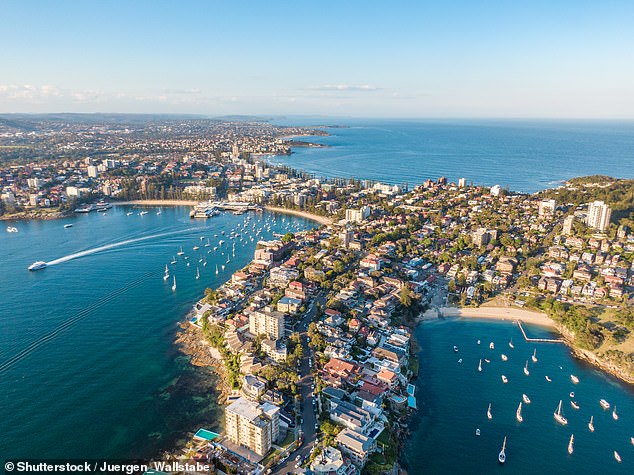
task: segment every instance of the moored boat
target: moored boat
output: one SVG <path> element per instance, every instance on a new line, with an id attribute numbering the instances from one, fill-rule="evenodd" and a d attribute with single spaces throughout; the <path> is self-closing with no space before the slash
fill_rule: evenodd
<path id="1" fill-rule="evenodd" d="M 475 432 L 476 437 L 477 436 L 480 436 L 481 434 L 480 430 L 478 427 Z"/>
<path id="2" fill-rule="evenodd" d="M 70 224 L 65 224 L 64 227 L 66 229 L 73 227 L 73 224 L 68 223 Z"/>
<path id="3" fill-rule="evenodd" d="M 512 338 L 511 338 L 508 344 L 508 346 L 512 349 L 514 349 L 514 345 L 512 341 Z"/>
<path id="4" fill-rule="evenodd" d="M 537 362 L 538 360 L 536 356 L 536 349 L 534 349 L 534 352 L 531 358 L 533 362 Z"/>
<path id="5" fill-rule="evenodd" d="M 573 453 L 574 449 L 573 445 L 574 441 L 574 434 L 571 434 L 571 437 L 569 441 L 568 448 L 568 453 L 571 454 Z"/>
<path id="6" fill-rule="evenodd" d="M 622 462 L 622 460 L 618 452 L 615 449 L 614 453 L 614 457 L 617 462 L 620 463 Z"/>
<path id="7" fill-rule="evenodd" d="M 523 422 L 523 418 L 521 414 L 522 404 L 522 402 L 520 402 L 516 412 L 516 418 L 519 423 Z"/>
<path id="8" fill-rule="evenodd" d="M 528 360 L 526 360 L 526 363 L 523 371 L 526 376 L 529 376 L 530 373 L 528 369 Z"/>
<path id="9" fill-rule="evenodd" d="M 176 289 L 176 280 L 175 275 L 173 279 L 172 291 L 175 291 Z"/>
<path id="10" fill-rule="evenodd" d="M 492 349 L 494 349 L 494 343 L 492 342 L 490 342 L 489 348 Z"/>
<path id="11" fill-rule="evenodd" d="M 557 409 L 553 414 L 554 417 L 557 422 L 563 425 L 567 425 L 568 423 L 567 419 L 561 414 L 561 412 L 562 400 L 561 399 Z"/>
<path id="12" fill-rule="evenodd" d="M 576 376 L 571 374 L 570 377 L 570 378 L 573 383 L 574 384 L 578 384 L 579 382 L 579 378 Z"/>
<path id="13" fill-rule="evenodd" d="M 522 395 L 523 400 L 526 404 L 530 404 L 531 402 L 530 398 L 525 394 Z"/>
<path id="14" fill-rule="evenodd" d="M 482 359 L 480 359 L 478 367 L 478 371 L 481 372 L 482 372 Z"/>
<path id="15" fill-rule="evenodd" d="M 545 379 L 548 381 L 546 382 L 550 382 L 552 381 L 550 377 L 547 375 L 546 374 Z"/>
<path id="16" fill-rule="evenodd" d="M 573 400 L 573 401 L 570 402 L 572 407 L 577 410 L 579 410 L 580 407 L 577 402 Z"/>
<path id="17" fill-rule="evenodd" d="M 487 417 L 490 421 L 492 419 L 491 404 L 490 402 L 487 410 Z"/>
<path id="18" fill-rule="evenodd" d="M 594 432 L 595 430 L 593 422 L 593 416 L 591 416 L 591 418 L 588 424 L 588 427 L 591 432 Z"/>
<path id="19" fill-rule="evenodd" d="M 505 435 L 502 448 L 499 454 L 498 459 L 500 464 L 504 464 L 506 460 L 505 450 L 506 442 L 507 439 Z"/>
<path id="20" fill-rule="evenodd" d="M 501 375 L 502 382 L 505 384 L 509 383 L 508 382 L 508 379 L 505 375 Z"/>
<path id="21" fill-rule="evenodd" d="M 503 361 L 507 361 L 508 359 L 508 358 L 505 354 L 501 354 L 501 358 Z"/>
<path id="22" fill-rule="evenodd" d="M 616 411 L 616 407 L 615 405 L 612 413 L 612 416 L 615 421 L 619 419 L 619 417 Z"/>
<path id="23" fill-rule="evenodd" d="M 602 399 L 599 401 L 601 406 L 606 410 L 610 408 L 610 404 L 604 399 Z"/>

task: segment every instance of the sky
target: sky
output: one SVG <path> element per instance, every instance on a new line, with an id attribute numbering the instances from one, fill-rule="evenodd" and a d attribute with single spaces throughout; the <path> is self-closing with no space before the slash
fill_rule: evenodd
<path id="1" fill-rule="evenodd" d="M 191 113 L 207 115 L 312 115 L 358 117 L 443 118 L 563 118 L 634 119 L 634 3 L 630 1 L 540 0 L 334 1 L 146 0 L 72 1 L 1 0 L 0 5 L 0 112 L 74 112 Z"/>

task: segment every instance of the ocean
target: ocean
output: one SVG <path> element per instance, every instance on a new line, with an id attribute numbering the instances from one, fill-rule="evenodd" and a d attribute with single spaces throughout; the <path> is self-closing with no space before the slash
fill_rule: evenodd
<path id="1" fill-rule="evenodd" d="M 422 323 L 415 332 L 419 344 L 420 374 L 416 382 L 417 410 L 410 425 L 412 432 L 405 446 L 403 461 L 409 474 L 430 473 L 458 473 L 481 474 L 499 473 L 528 474 L 621 474 L 634 472 L 634 447 L 629 440 L 634 434 L 634 390 L 610 376 L 572 357 L 568 348 L 562 344 L 525 342 L 518 327 L 513 322 L 458 319 Z M 540 327 L 524 325 L 529 337 L 548 338 L 551 332 Z M 568 426 L 559 425 L 552 416 L 561 399 L 563 415 L 568 419 Z M 523 423 L 516 421 L 516 411 L 524 393 L 532 401 L 522 406 Z M 618 421 L 612 419 L 612 409 L 604 410 L 598 402 L 603 398 L 617 408 Z M 507 439 L 505 466 L 500 466 L 497 460 L 505 435 Z M 574 433 L 574 452 L 569 456 L 567 449 L 570 435 Z M 595 432 L 591 434 L 587 425 L 593 415 Z M 615 449 L 622 458 L 622 464 L 617 463 L 612 454 Z M 492 404 L 492 420 L 487 419 L 488 403 Z M 527 377 L 523 371 L 526 361 L 530 372 Z M 572 383 L 571 374 L 579 378 L 579 384 Z M 571 406 L 571 399 L 579 405 L 578 411 Z M 538 362 L 534 363 L 531 358 L 535 349 Z M 502 373 L 509 379 L 507 384 L 502 383 Z M 477 370 L 481 358 L 483 372 Z M 502 361 L 501 354 L 507 355 L 508 361 Z M 482 432 L 479 437 L 474 434 L 477 428 Z M 494 342 L 494 350 L 489 349 L 489 342 Z M 458 353 L 454 353 L 453 345 L 458 346 Z"/>
<path id="2" fill-rule="evenodd" d="M 429 178 L 434 180 L 443 175 L 454 182 L 463 176 L 468 184 L 492 186 L 498 184 L 511 190 L 531 193 L 556 186 L 566 180 L 577 176 L 601 174 L 624 178 L 634 178 L 634 122 L 594 121 L 447 120 L 443 121 L 422 120 L 318 119 L 305 118 L 299 121 L 303 126 L 340 125 L 344 128 L 325 128 L 331 136 L 299 138 L 328 146 L 323 148 L 295 147 L 291 156 L 276 156 L 270 161 L 307 171 L 319 177 L 353 177 L 393 184 L 417 185 Z M 298 118 L 274 121 L 281 125 L 298 124 Z"/>
<path id="3" fill-rule="evenodd" d="M 273 234 L 315 227 L 315 223 L 302 218 L 265 212 L 236 216 L 228 212 L 208 220 L 190 220 L 188 207 L 145 208 L 150 212 L 140 217 L 140 209 L 116 206 L 105 214 L 92 213 L 62 220 L 17 222 L 19 233 L 0 232 L 0 421 L 0 457 L 53 458 L 147 457 L 167 448 L 203 423 L 211 430 L 220 428 L 221 409 L 216 404 L 215 380 L 211 372 L 192 367 L 173 345 L 177 327 L 207 287 L 217 287 L 252 259 L 257 239 L 236 240 L 235 258 L 228 235 L 248 218 L 249 237 L 266 223 L 270 226 L 258 238 L 273 238 Z M 28 266 L 39 259 L 50 263 L 48 268 L 35 272 L 26 271 Z M 172 279 L 162 280 L 166 263 L 177 282 L 177 291 L 171 291 Z M 176 256 L 181 246 L 189 260 Z M 214 252 L 220 238 L 227 242 Z M 195 279 L 197 267 L 202 277 Z M 197 261 L 204 257 L 207 266 Z M 178 263 L 170 265 L 174 255 Z M 203 247 L 209 237 L 210 247 Z M 74 224 L 66 230 L 63 224 Z"/>

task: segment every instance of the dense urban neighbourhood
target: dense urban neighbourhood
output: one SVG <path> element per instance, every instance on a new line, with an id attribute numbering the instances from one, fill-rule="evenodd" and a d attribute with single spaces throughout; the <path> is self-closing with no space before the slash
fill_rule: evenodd
<path id="1" fill-rule="evenodd" d="M 318 178 L 290 168 L 271 166 L 266 157 L 291 153 L 290 137 L 325 133 L 315 129 L 273 126 L 267 123 L 192 119 L 81 121 L 64 118 L 25 121 L 17 118 L 0 122 L 2 213 L 8 218 L 75 212 L 99 200 L 203 200 L 202 210 L 222 203 L 250 207 L 270 206 L 317 215 L 324 224 L 317 229 L 259 242 L 251 263 L 231 276 L 220 288 L 207 290 L 190 315 L 187 332 L 202 342 L 222 377 L 225 408 L 224 432 L 219 436 L 198 435 L 179 456 L 207 459 L 225 473 L 272 472 L 352 473 L 396 473 L 401 442 L 408 431 L 408 417 L 417 408 L 414 381 L 419 371 L 412 329 L 423 318 L 441 317 L 448 306 L 473 307 L 484 305 L 537 309 L 551 316 L 572 346 L 627 381 L 634 381 L 634 313 L 631 296 L 634 283 L 634 181 L 598 176 L 573 179 L 561 186 L 532 195 L 515 193 L 497 186 L 471 187 L 464 178 L 453 184 L 444 177 L 409 186 L 367 181 Z"/>

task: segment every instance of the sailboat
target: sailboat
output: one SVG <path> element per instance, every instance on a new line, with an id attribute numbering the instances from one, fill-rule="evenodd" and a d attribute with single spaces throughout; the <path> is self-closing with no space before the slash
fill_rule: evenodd
<path id="1" fill-rule="evenodd" d="M 163 279 L 165 281 L 167 281 L 169 278 L 170 277 L 169 272 L 167 265 L 166 264 L 165 271 Z"/>
<path id="2" fill-rule="evenodd" d="M 538 360 L 536 356 L 536 349 L 534 349 L 534 352 L 531 358 L 533 362 L 537 362 Z"/>
<path id="3" fill-rule="evenodd" d="M 209 239 L 207 239 L 207 243 L 203 246 L 206 247 L 210 247 L 210 243 Z"/>
<path id="4" fill-rule="evenodd" d="M 199 268 L 197 267 L 196 279 L 198 280 L 200 277 Z"/>
<path id="5" fill-rule="evenodd" d="M 528 369 L 528 360 L 526 360 L 526 363 L 523 371 L 526 376 L 529 376 L 530 373 Z"/>
<path id="6" fill-rule="evenodd" d="M 181 245 L 180 249 L 181 250 L 177 252 L 177 255 L 181 256 L 184 255 L 184 252 Z"/>
<path id="7" fill-rule="evenodd" d="M 219 272 L 218 269 L 218 265 L 216 265 L 215 273 L 217 276 Z"/>
<path id="8" fill-rule="evenodd" d="M 567 425 L 568 421 L 567 420 L 561 413 L 562 400 L 561 399 L 556 412 L 553 413 L 555 420 L 559 423 L 563 425 Z"/>
<path id="9" fill-rule="evenodd" d="M 492 419 L 491 406 L 491 402 L 488 407 L 487 413 L 487 417 L 490 421 Z"/>
<path id="10" fill-rule="evenodd" d="M 203 261 L 203 266 L 206 266 L 207 264 L 207 262 L 205 258 Z"/>
<path id="11" fill-rule="evenodd" d="M 615 405 L 612 413 L 612 416 L 615 421 L 619 419 L 619 417 L 616 411 L 616 407 Z"/>
<path id="12" fill-rule="evenodd" d="M 170 262 L 172 265 L 177 263 L 175 256 L 173 256 L 173 258 L 171 262 Z"/>
<path id="13" fill-rule="evenodd" d="M 506 441 L 506 437 L 505 435 L 503 445 L 498 457 L 499 462 L 500 464 L 504 464 L 506 460 L 505 449 Z"/>
<path id="14" fill-rule="evenodd" d="M 478 371 L 481 372 L 482 372 L 482 359 L 480 359 L 478 367 Z"/>
<path id="15" fill-rule="evenodd" d="M 622 460 L 618 452 L 615 449 L 614 453 L 614 457 L 617 462 L 621 463 Z"/>
<path id="16" fill-rule="evenodd" d="M 572 400 L 574 401 L 571 401 L 571 405 L 573 409 L 579 410 L 580 406 L 579 405 L 576 401 Z"/>
<path id="17" fill-rule="evenodd" d="M 225 269 L 225 265 L 224 264 L 222 265 L 221 266 L 222 271 L 226 270 Z"/>
<path id="18" fill-rule="evenodd" d="M 530 398 L 525 394 L 522 394 L 523 401 L 527 404 L 530 404 L 531 402 Z"/>
<path id="19" fill-rule="evenodd" d="M 523 422 L 523 418 L 521 414 L 522 404 L 522 402 L 520 402 L 518 408 L 516 412 L 516 418 L 519 423 Z"/>
<path id="20" fill-rule="evenodd" d="M 176 289 L 176 280 L 175 275 L 173 279 L 172 291 L 175 291 Z"/>
<path id="21" fill-rule="evenodd" d="M 595 430 L 593 422 L 593 416 L 591 416 L 591 418 L 588 424 L 588 427 L 591 432 L 594 432 Z"/>
<path id="22" fill-rule="evenodd" d="M 573 445 L 574 441 L 574 434 L 571 434 L 571 437 L 568 446 L 568 453 L 571 454 L 573 453 L 574 449 Z"/>
<path id="23" fill-rule="evenodd" d="M 514 345 L 512 341 L 512 338 L 511 338 L 508 344 L 511 349 L 514 349 Z"/>

